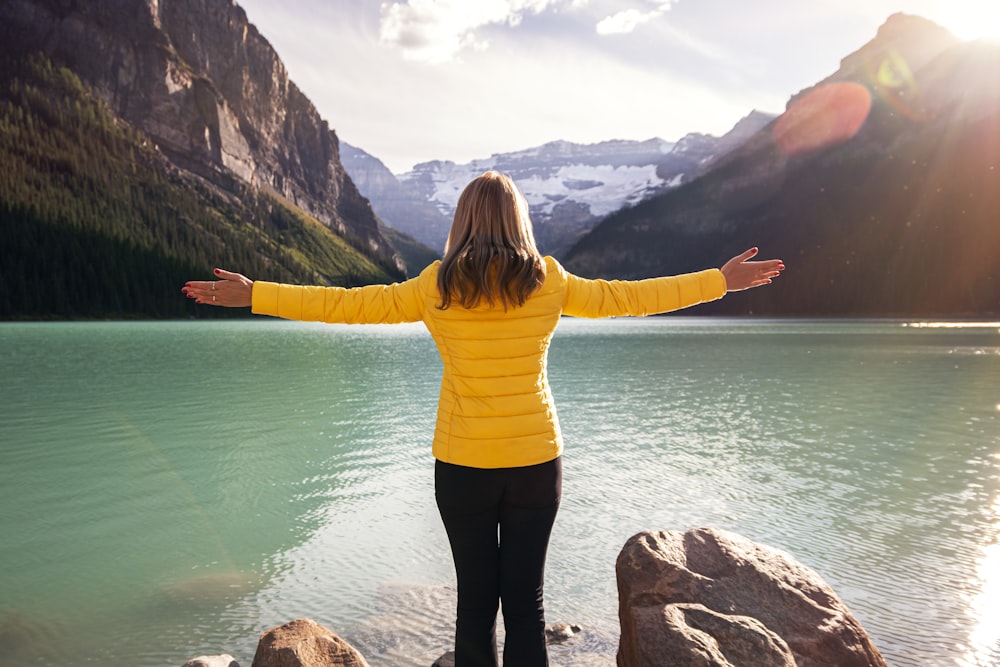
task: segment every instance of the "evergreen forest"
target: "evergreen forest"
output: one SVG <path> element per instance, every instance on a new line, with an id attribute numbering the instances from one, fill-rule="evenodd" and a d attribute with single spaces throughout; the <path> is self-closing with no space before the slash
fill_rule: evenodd
<path id="1" fill-rule="evenodd" d="M 402 277 L 398 270 L 362 253 L 341 237 L 291 204 L 237 184 L 229 193 L 174 167 L 141 132 L 115 118 L 69 69 L 53 65 L 44 55 L 0 60 L 0 320 L 163 318 L 246 316 L 247 312 L 194 306 L 179 291 L 186 279 L 209 279 L 215 266 L 239 271 L 255 279 L 347 286 L 388 282 Z"/>

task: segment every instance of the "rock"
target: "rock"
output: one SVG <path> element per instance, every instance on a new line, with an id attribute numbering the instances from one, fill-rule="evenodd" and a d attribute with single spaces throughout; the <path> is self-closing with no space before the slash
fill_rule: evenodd
<path id="1" fill-rule="evenodd" d="M 325 627 L 309 619 L 296 619 L 286 624 L 269 630 L 261 635 L 251 667 L 370 667 L 365 658 L 349 644 Z"/>
<path id="2" fill-rule="evenodd" d="M 582 630 L 581 626 L 575 624 L 563 623 L 556 623 L 548 626 L 544 629 L 547 644 L 561 643 L 566 641 L 571 638 Z"/>
<path id="3" fill-rule="evenodd" d="M 185 663 L 182 667 L 240 667 L 239 663 L 230 655 L 226 654 L 211 656 L 199 656 Z"/>
<path id="4" fill-rule="evenodd" d="M 673 604 L 662 606 L 655 605 L 639 607 L 634 611 L 636 635 L 641 637 L 636 644 L 632 662 L 623 662 L 619 650 L 619 665 L 687 665 L 703 667 L 796 667 L 795 659 L 785 642 L 753 617 L 717 613 L 697 604 Z"/>
<path id="5" fill-rule="evenodd" d="M 822 577 L 782 551 L 755 543 L 735 533 L 711 529 L 697 529 L 682 533 L 674 531 L 644 531 L 627 540 L 616 563 L 621 633 L 617 662 L 620 667 L 650 667 L 657 665 L 720 667 L 830 667 L 885 667 L 886 663 L 861 625 Z"/>
<path id="6" fill-rule="evenodd" d="M 430 667 L 455 667 L 455 655 L 454 651 L 448 651 L 436 660 Z"/>

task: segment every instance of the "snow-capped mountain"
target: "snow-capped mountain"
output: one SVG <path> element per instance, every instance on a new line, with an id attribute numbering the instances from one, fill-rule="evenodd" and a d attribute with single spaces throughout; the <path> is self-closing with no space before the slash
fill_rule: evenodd
<path id="1" fill-rule="evenodd" d="M 435 161 L 418 164 L 413 170 L 398 177 L 403 185 L 437 207 L 449 219 L 453 214 L 460 194 L 471 180 L 487 170 L 498 170 L 510 175 L 524 194 L 529 204 L 538 242 L 543 251 L 555 254 L 567 248 L 601 217 L 625 206 L 636 203 L 679 180 L 683 172 L 694 167 L 693 163 L 678 164 L 671 156 L 674 145 L 659 138 L 642 142 L 612 141 L 589 145 L 558 141 L 516 152 L 501 154 L 463 164 L 446 161 Z"/>
<path id="2" fill-rule="evenodd" d="M 540 251 L 558 256 L 565 252 L 604 216 L 635 204 L 695 177 L 708 162 L 736 147 L 774 117 L 754 110 L 722 138 L 692 133 L 673 143 L 657 138 L 641 141 L 614 140 L 585 145 L 560 140 L 512 153 L 501 153 L 460 165 L 450 161 L 432 161 L 418 164 L 411 171 L 388 180 L 388 171 L 379 161 L 356 148 L 342 144 L 342 159 L 348 172 L 385 223 L 402 231 L 433 248 L 443 248 L 460 193 L 473 178 L 490 169 L 510 174 L 528 200 Z M 441 218 L 429 219 L 427 202 L 439 212 Z"/>

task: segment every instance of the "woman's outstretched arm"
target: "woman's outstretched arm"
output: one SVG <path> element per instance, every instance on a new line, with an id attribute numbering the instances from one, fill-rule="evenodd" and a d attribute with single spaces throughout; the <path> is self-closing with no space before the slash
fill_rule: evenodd
<path id="1" fill-rule="evenodd" d="M 189 298 L 194 299 L 196 303 L 218 306 L 233 307 L 250 307 L 252 303 L 252 293 L 253 281 L 240 274 L 234 273 L 220 269 L 215 269 L 214 273 L 220 279 L 215 281 L 188 281 L 181 291 Z"/>
<path id="2" fill-rule="evenodd" d="M 433 272 L 435 265 L 430 265 L 417 277 L 389 285 L 375 284 L 351 288 L 323 286 L 286 285 L 264 281 L 253 281 L 240 274 L 218 269 L 213 272 L 220 280 L 210 281 L 188 281 L 181 290 L 184 294 L 199 304 L 230 307 L 251 307 L 254 313 L 304 321 L 321 321 L 329 323 L 368 324 L 414 322 L 421 320 L 429 285 L 434 285 Z"/>
<path id="3" fill-rule="evenodd" d="M 785 267 L 782 260 L 748 261 L 758 253 L 758 248 L 754 247 L 729 260 L 720 269 L 726 280 L 726 292 L 739 291 L 764 285 L 771 284 L 773 278 L 778 276 Z"/>
<path id="4" fill-rule="evenodd" d="M 782 260 L 748 261 L 758 253 L 758 248 L 752 248 L 729 260 L 721 269 L 710 269 L 693 273 L 640 280 L 605 280 L 580 278 L 567 272 L 554 260 L 556 270 L 564 274 L 567 283 L 563 311 L 567 315 L 593 318 L 626 316 L 641 316 L 669 312 L 721 298 L 728 292 L 738 291 L 769 284 L 785 268 Z"/>

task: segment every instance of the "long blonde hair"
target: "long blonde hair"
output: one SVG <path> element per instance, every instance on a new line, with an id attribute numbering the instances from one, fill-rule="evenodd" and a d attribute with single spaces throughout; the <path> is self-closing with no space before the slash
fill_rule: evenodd
<path id="1" fill-rule="evenodd" d="M 454 302 L 465 308 L 474 308 L 484 300 L 491 306 L 501 303 L 504 308 L 521 306 L 542 283 L 545 276 L 544 262 L 536 246 L 526 200 L 509 177 L 496 171 L 487 171 L 468 184 L 460 196 L 438 275 L 438 286 L 441 297 L 440 308 L 446 309 Z"/>

